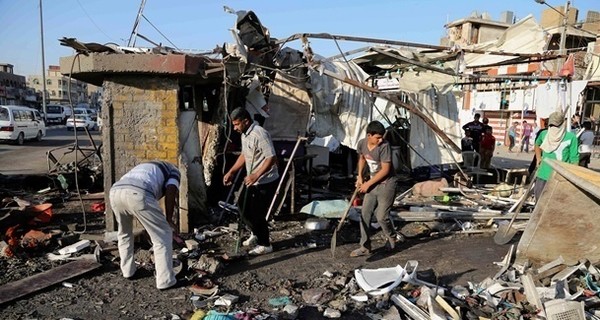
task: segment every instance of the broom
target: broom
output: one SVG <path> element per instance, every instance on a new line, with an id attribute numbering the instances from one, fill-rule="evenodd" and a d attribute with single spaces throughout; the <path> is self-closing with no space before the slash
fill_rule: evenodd
<path id="1" fill-rule="evenodd" d="M 337 242 L 337 233 L 341 228 L 348 214 L 359 191 L 359 190 L 358 186 L 354 191 L 351 197 L 350 202 L 347 208 L 342 216 L 340 221 L 336 228 L 335 227 L 334 232 L 331 241 L 331 249 L 332 257 L 336 258 L 335 257 L 335 250 Z"/>

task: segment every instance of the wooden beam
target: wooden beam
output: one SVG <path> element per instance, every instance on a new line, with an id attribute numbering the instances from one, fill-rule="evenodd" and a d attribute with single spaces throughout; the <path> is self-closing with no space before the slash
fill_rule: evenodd
<path id="1" fill-rule="evenodd" d="M 26 278 L 6 284 L 0 287 L 0 305 L 17 299 L 40 290 L 77 276 L 84 274 L 101 266 L 101 264 L 95 261 L 84 259 L 74 261 Z"/>

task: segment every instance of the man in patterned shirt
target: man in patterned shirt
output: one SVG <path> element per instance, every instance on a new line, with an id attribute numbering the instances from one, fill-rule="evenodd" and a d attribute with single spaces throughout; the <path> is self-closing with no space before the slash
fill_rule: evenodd
<path id="1" fill-rule="evenodd" d="M 241 244 L 245 246 L 251 246 L 256 244 L 256 247 L 248 252 L 251 255 L 260 255 L 272 252 L 273 248 L 270 242 L 268 224 L 266 217 L 269 205 L 274 195 L 279 175 L 277 165 L 277 159 L 272 141 L 269 133 L 252 120 L 249 112 L 243 108 L 236 108 L 231 113 L 230 117 L 235 131 L 241 134 L 242 151 L 235 163 L 223 177 L 223 184 L 227 186 L 232 184 L 236 172 L 245 166 L 247 175 L 244 179 L 245 188 L 239 197 L 238 204 L 244 223 L 252 230 L 252 235 Z"/>

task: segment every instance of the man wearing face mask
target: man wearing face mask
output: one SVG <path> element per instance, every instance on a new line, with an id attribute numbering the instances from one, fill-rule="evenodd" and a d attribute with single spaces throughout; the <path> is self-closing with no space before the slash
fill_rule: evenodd
<path id="1" fill-rule="evenodd" d="M 550 165 L 543 161 L 545 159 L 553 159 L 564 162 L 574 164 L 578 164 L 579 160 L 578 143 L 576 135 L 571 132 L 566 130 L 565 121 L 565 117 L 562 111 L 554 111 L 550 116 L 548 120 L 548 129 L 545 131 L 540 131 L 535 143 L 535 150 L 537 162 L 537 171 L 534 192 L 537 201 L 541 195 L 546 183 L 549 179 L 553 170 Z"/>

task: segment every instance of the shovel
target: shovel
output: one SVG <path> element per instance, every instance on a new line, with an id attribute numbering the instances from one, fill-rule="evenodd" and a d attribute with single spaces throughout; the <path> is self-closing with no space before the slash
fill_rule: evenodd
<path id="1" fill-rule="evenodd" d="M 337 242 L 337 233 L 341 228 L 348 214 L 359 191 L 359 188 L 357 187 L 351 197 L 350 202 L 347 208 L 342 216 L 340 221 L 336 228 L 335 227 L 334 232 L 331 241 L 331 249 L 332 257 L 335 257 L 335 250 Z"/>
<path id="2" fill-rule="evenodd" d="M 520 212 L 523 205 L 531 193 L 534 187 L 535 183 L 535 170 L 532 176 L 531 175 L 532 179 L 526 191 L 516 204 L 516 208 L 514 211 L 513 216 L 508 224 L 500 225 L 494 236 L 494 242 L 500 245 L 507 244 L 513 238 L 518 229 L 512 228 L 513 223 Z"/>

